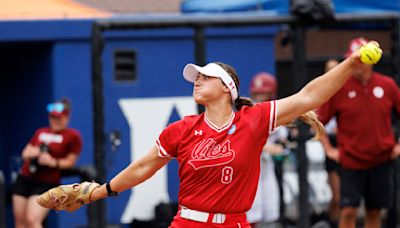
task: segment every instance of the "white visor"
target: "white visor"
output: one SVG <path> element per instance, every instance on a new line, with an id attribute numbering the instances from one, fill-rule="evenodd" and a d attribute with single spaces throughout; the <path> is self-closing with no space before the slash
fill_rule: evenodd
<path id="1" fill-rule="evenodd" d="M 235 101 L 238 97 L 238 91 L 236 87 L 235 83 L 231 76 L 219 65 L 215 63 L 209 63 L 203 67 L 193 64 L 188 64 L 184 67 L 183 74 L 184 78 L 188 81 L 194 83 L 199 73 L 201 73 L 205 75 L 213 77 L 217 77 L 221 79 L 225 85 L 229 88 L 232 100 L 233 101 Z"/>

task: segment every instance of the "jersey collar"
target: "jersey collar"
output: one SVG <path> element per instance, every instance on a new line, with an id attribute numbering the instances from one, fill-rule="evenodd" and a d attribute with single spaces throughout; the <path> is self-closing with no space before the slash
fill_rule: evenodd
<path id="1" fill-rule="evenodd" d="M 235 113 L 233 110 L 228 120 L 223 126 L 219 127 L 217 126 L 209 120 L 204 114 L 204 118 L 207 125 L 212 129 L 218 132 L 221 132 L 229 128 L 231 125 L 235 117 Z"/>

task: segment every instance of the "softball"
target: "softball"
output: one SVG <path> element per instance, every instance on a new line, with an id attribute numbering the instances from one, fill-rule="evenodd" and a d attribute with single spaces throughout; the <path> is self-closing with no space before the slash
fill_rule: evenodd
<path id="1" fill-rule="evenodd" d="M 360 58 L 361 62 L 365 63 L 366 64 L 376 64 L 381 58 L 382 54 L 382 50 L 377 42 L 369 42 L 363 46 L 359 49 Z"/>

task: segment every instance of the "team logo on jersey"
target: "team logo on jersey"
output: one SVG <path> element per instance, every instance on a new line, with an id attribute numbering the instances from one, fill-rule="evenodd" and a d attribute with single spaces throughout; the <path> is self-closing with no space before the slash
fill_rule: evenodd
<path id="1" fill-rule="evenodd" d="M 355 98 L 357 95 L 356 91 L 354 90 L 348 92 L 348 97 L 351 98 Z"/>
<path id="2" fill-rule="evenodd" d="M 228 140 L 221 144 L 217 144 L 217 143 L 213 138 L 209 138 L 201 141 L 196 144 L 193 150 L 191 155 L 191 159 L 189 160 L 189 164 L 192 165 L 195 170 L 202 168 L 209 167 L 217 166 L 229 163 L 234 159 L 235 155 L 235 151 L 231 148 L 230 141 Z"/>
<path id="3" fill-rule="evenodd" d="M 62 143 L 63 139 L 63 136 L 58 134 L 49 133 L 45 132 L 41 132 L 38 138 L 39 138 L 39 141 L 46 143 L 44 144 L 57 143 Z"/>
<path id="4" fill-rule="evenodd" d="M 378 86 L 377 86 L 373 88 L 373 93 L 376 98 L 381 99 L 384 95 L 384 91 L 382 87 Z"/>
<path id="5" fill-rule="evenodd" d="M 196 136 L 200 135 L 201 137 L 202 133 L 202 130 L 195 130 L 194 135 Z"/>
<path id="6" fill-rule="evenodd" d="M 236 130 L 236 126 L 234 123 L 229 130 L 228 132 L 228 136 L 229 135 L 233 134 Z"/>

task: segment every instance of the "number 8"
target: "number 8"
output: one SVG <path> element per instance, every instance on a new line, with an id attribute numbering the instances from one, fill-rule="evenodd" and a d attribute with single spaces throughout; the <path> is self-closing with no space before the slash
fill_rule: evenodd
<path id="1" fill-rule="evenodd" d="M 232 182 L 233 176 L 233 168 L 229 166 L 227 166 L 222 169 L 221 183 L 222 182 L 224 184 L 228 184 Z"/>

